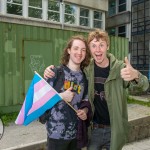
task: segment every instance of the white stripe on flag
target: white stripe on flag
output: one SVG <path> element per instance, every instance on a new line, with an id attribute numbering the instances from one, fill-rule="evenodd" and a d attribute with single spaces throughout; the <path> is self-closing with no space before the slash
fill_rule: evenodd
<path id="1" fill-rule="evenodd" d="M 53 88 L 49 85 L 47 84 L 44 86 L 38 91 L 34 93 L 33 103 L 34 103 L 40 99 L 48 92 Z M 40 86 L 40 85 L 39 84 L 39 86 Z"/>

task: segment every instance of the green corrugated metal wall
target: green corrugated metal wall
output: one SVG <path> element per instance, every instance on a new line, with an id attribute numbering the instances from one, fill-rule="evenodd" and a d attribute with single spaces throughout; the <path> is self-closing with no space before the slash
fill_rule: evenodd
<path id="1" fill-rule="evenodd" d="M 1 21 L 0 26 L 0 53 L 1 51 L 0 60 L 0 113 L 8 111 L 8 107 L 10 112 L 13 110 L 13 106 L 17 106 L 23 102 L 24 98 L 24 94 L 25 94 L 33 75 L 35 70 L 43 76 L 43 70 L 50 64 L 55 64 L 55 65 L 59 64 L 60 55 L 65 45 L 65 42 L 73 35 L 82 33 L 80 34 L 88 35 L 84 32 L 79 32 L 67 30 L 39 27 L 24 25 L 15 24 L 7 23 L 2 23 Z M 110 52 L 114 53 L 117 58 L 122 59 L 128 54 L 128 40 L 124 38 L 114 37 L 110 37 L 111 44 L 110 48 Z"/>
<path id="2" fill-rule="evenodd" d="M 110 47 L 110 52 L 115 55 L 118 59 L 123 60 L 124 60 L 124 57 L 127 56 L 128 56 L 129 43 L 128 39 L 121 37 L 110 36 L 110 44 L 111 42 Z"/>

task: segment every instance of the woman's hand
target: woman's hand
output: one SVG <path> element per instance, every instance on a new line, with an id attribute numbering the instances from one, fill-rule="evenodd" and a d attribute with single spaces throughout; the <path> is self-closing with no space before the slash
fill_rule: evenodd
<path id="1" fill-rule="evenodd" d="M 60 96 L 62 97 L 62 99 L 68 102 L 71 102 L 75 94 L 74 93 L 73 91 L 72 93 L 72 87 L 71 87 L 65 91 L 61 93 L 60 92 Z"/>
<path id="2" fill-rule="evenodd" d="M 87 118 L 87 116 L 88 108 L 85 108 L 77 110 L 77 116 L 82 120 L 86 120 Z"/>

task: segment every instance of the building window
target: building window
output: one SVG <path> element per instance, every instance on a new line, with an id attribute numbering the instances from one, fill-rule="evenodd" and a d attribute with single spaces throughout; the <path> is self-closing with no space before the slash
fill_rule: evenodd
<path id="1" fill-rule="evenodd" d="M 7 13 L 10 14 L 18 15 L 22 15 L 22 0 L 7 0 Z"/>
<path id="2" fill-rule="evenodd" d="M 83 26 L 89 26 L 89 9 L 81 8 L 80 9 L 80 25 Z"/>
<path id="3" fill-rule="evenodd" d="M 43 19 L 44 21 L 48 20 L 52 22 L 65 24 L 69 24 L 74 25 L 87 27 L 92 28 L 104 28 L 105 26 L 103 22 L 105 14 L 106 13 L 100 10 L 90 9 L 86 7 L 84 7 L 71 3 L 66 3 L 66 1 L 50 0 L 0 0 L 0 13 L 5 14 L 11 14 L 23 16 L 24 18 L 33 17 L 31 18 Z M 115 1 L 113 0 L 112 0 L 113 2 Z"/>
<path id="4" fill-rule="evenodd" d="M 29 17 L 38 18 L 42 19 L 42 0 L 29 0 Z"/>
<path id="5" fill-rule="evenodd" d="M 118 28 L 118 36 L 125 37 L 126 37 L 126 27 L 125 26 L 121 26 L 119 27 Z"/>
<path id="6" fill-rule="evenodd" d="M 94 11 L 94 15 L 93 19 L 94 17 L 93 23 L 93 27 L 96 28 L 102 28 L 102 12 Z"/>
<path id="7" fill-rule="evenodd" d="M 116 13 L 116 0 L 111 0 L 113 1 L 109 1 L 109 6 L 108 15 L 111 16 L 115 15 Z"/>
<path id="8" fill-rule="evenodd" d="M 77 10 L 75 5 L 67 4 L 65 4 L 65 10 L 64 17 L 64 21 L 65 23 L 74 24 L 76 23 L 76 12 Z"/>
<path id="9" fill-rule="evenodd" d="M 60 22 L 60 3 L 57 1 L 53 0 L 49 0 L 48 5 L 48 20 L 59 22 Z"/>
<path id="10" fill-rule="evenodd" d="M 115 36 L 116 32 L 116 28 L 111 28 L 109 29 L 108 30 L 108 34 L 114 36 Z"/>
<path id="11" fill-rule="evenodd" d="M 118 12 L 121 12 L 126 11 L 126 0 L 119 0 L 118 5 Z"/>

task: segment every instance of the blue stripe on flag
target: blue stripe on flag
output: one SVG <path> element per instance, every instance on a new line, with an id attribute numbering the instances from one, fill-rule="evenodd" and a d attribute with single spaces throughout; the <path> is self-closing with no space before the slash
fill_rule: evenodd
<path id="1" fill-rule="evenodd" d="M 42 79 L 36 74 L 35 74 L 31 83 L 29 87 L 28 91 L 26 95 L 25 107 L 25 111 L 24 116 L 25 114 L 25 118 L 26 120 L 26 116 L 28 112 L 32 106 L 33 102 L 34 90 L 34 85 Z"/>
<path id="2" fill-rule="evenodd" d="M 43 113 L 44 112 L 47 110 L 52 108 L 55 104 L 59 102 L 62 98 L 57 94 L 58 95 L 53 96 L 48 102 L 37 110 L 33 112 L 28 116 L 27 117 L 23 124 L 24 125 L 26 126 L 27 125 L 41 116 Z"/>

